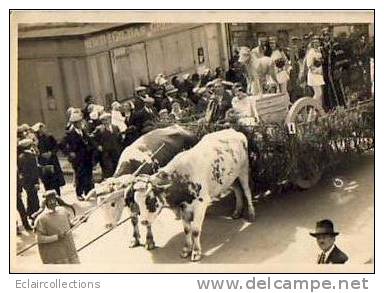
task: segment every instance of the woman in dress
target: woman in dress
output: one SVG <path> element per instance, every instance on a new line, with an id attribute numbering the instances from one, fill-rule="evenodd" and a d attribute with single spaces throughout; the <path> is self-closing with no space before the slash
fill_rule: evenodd
<path id="1" fill-rule="evenodd" d="M 271 58 L 275 67 L 275 71 L 278 84 L 281 92 L 283 93 L 287 93 L 287 83 L 289 79 L 289 75 L 288 72 L 289 66 L 288 59 L 284 52 L 280 49 L 277 43 L 277 38 L 275 37 L 271 37 L 270 36 L 269 41 L 270 48 L 272 52 L 271 54 Z"/>
<path id="2" fill-rule="evenodd" d="M 318 36 L 313 36 L 312 40 L 311 45 L 307 53 L 306 59 L 306 63 L 308 68 L 307 83 L 313 89 L 314 93 L 314 98 L 323 106 L 323 85 L 325 84 L 323 76 L 322 64 L 323 62 L 323 57 L 320 50 L 320 41 Z"/>

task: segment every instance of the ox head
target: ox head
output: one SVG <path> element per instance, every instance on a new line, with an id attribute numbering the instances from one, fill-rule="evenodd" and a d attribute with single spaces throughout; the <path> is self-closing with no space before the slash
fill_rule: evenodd
<path id="1" fill-rule="evenodd" d="M 111 228 L 115 227 L 120 219 L 125 205 L 124 198 L 124 191 L 125 190 L 121 189 L 107 195 L 102 195 L 97 198 L 97 205 L 102 204 L 100 208 L 102 214 L 104 218 L 106 228 Z"/>
<path id="2" fill-rule="evenodd" d="M 137 206 L 139 210 L 141 224 L 146 226 L 152 224 L 155 220 L 165 205 L 165 193 L 167 189 L 171 186 L 172 182 L 170 178 L 167 173 L 161 171 L 156 174 L 151 176 L 143 175 L 137 177 L 130 192 L 126 193 L 127 201 L 133 201 Z"/>
<path id="3" fill-rule="evenodd" d="M 249 59 L 250 61 L 251 56 L 251 52 L 250 48 L 246 47 L 241 47 L 239 53 L 239 57 L 238 61 L 243 64 L 248 63 Z"/>
<path id="4" fill-rule="evenodd" d="M 134 176 L 130 174 L 126 174 L 116 178 L 111 178 L 105 181 L 98 187 L 92 190 L 89 194 L 96 196 L 97 200 L 97 204 L 100 205 L 100 209 L 103 215 L 105 220 L 104 224 L 107 228 L 111 228 L 116 226 L 121 217 L 125 204 L 124 196 L 125 192 L 125 189 L 132 185 L 134 180 Z"/>

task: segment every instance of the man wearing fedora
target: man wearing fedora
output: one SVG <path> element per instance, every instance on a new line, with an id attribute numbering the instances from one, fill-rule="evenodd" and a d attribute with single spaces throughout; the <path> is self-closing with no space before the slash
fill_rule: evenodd
<path id="1" fill-rule="evenodd" d="M 61 143 L 61 147 L 64 154 L 67 155 L 70 162 L 73 168 L 75 176 L 76 193 L 78 200 L 83 201 L 83 194 L 86 194 L 94 187 L 92 169 L 93 171 L 93 163 L 95 146 L 87 130 L 83 126 L 83 120 L 82 113 L 74 112 L 70 117 L 69 121 L 71 125 L 67 131 Z"/>
<path id="2" fill-rule="evenodd" d="M 310 235 L 316 238 L 317 243 L 321 250 L 317 258 L 317 264 L 343 264 L 348 261 L 348 256 L 338 248 L 335 244 L 336 237 L 339 233 L 334 231 L 334 227 L 332 221 L 328 220 L 327 218 L 316 223 L 316 227 L 315 232 L 311 232 Z"/>

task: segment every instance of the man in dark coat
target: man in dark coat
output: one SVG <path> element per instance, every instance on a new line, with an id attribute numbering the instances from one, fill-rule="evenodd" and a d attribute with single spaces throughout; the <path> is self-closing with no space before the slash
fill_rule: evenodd
<path id="1" fill-rule="evenodd" d="M 317 260 L 317 264 L 343 264 L 348 261 L 348 256 L 338 248 L 335 244 L 335 238 L 339 233 L 334 231 L 334 227 L 332 221 L 326 219 L 320 221 L 316 223 L 316 227 L 315 232 L 309 234 L 316 238 L 318 246 L 320 247 L 321 251 L 318 255 Z"/>
<path id="2" fill-rule="evenodd" d="M 56 139 L 51 135 L 46 132 L 46 126 L 42 123 L 36 123 L 32 128 L 37 136 L 38 142 L 38 149 L 39 153 L 38 158 L 38 162 L 40 166 L 41 179 L 44 185 L 45 190 L 55 190 L 58 195 L 61 195 L 60 188 L 65 185 L 65 181 L 63 173 L 57 156 L 58 146 Z"/>
<path id="3" fill-rule="evenodd" d="M 27 215 L 30 216 L 38 210 L 39 210 L 39 200 L 38 196 L 39 184 L 39 170 L 37 162 L 37 156 L 34 150 L 32 149 L 33 145 L 33 141 L 27 138 L 19 141 L 18 146 L 19 151 L 18 156 L 17 165 L 20 177 L 21 186 L 26 191 L 27 195 Z"/>
<path id="4" fill-rule="evenodd" d="M 22 184 L 19 172 L 17 170 L 17 210 L 21 219 L 24 229 L 28 231 L 32 231 L 32 228 L 31 228 L 27 219 L 28 216 L 22 198 Z"/>
<path id="5" fill-rule="evenodd" d="M 94 147 L 91 138 L 87 132 L 82 126 L 82 116 L 78 113 L 74 113 L 70 118 L 71 126 L 64 136 L 61 144 L 62 150 L 67 156 L 73 167 L 75 175 L 76 192 L 78 200 L 83 200 L 82 193 L 86 194 L 94 187 L 92 171 L 93 169 L 93 161 Z"/>
<path id="6" fill-rule="evenodd" d="M 158 114 L 156 110 L 153 105 L 154 101 L 151 97 L 147 97 L 142 100 L 144 104 L 144 106 L 140 109 L 136 109 L 136 107 L 131 120 L 131 123 L 141 135 L 150 131 L 154 129 L 155 127 L 156 122 L 158 119 Z"/>
<path id="7" fill-rule="evenodd" d="M 117 126 L 111 124 L 111 114 L 107 113 L 103 113 L 100 117 L 101 125 L 97 126 L 95 130 L 92 135 L 94 137 L 95 143 L 97 148 L 100 153 L 100 164 L 102 171 L 102 175 L 104 179 L 111 177 L 114 173 L 122 150 L 121 145 L 122 141 L 122 137 L 119 130 Z"/>
<path id="8" fill-rule="evenodd" d="M 335 42 L 332 38 L 328 29 L 326 28 L 322 30 L 323 42 L 322 48 L 323 64 L 323 75 L 325 84 L 324 93 L 324 108 L 327 110 L 331 110 L 339 106 L 346 106 L 346 99 L 344 89 L 344 85 L 342 79 L 342 73 L 344 69 L 348 66 L 349 62 L 343 49 L 338 42 Z"/>

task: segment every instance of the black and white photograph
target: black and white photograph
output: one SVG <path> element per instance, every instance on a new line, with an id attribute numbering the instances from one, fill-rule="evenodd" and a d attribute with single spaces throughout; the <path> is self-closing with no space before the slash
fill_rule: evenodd
<path id="1" fill-rule="evenodd" d="M 375 260 L 374 250 L 375 62 L 374 10 L 275 10 L 89 11 L 29 11 L 11 11 L 11 57 L 10 232 L 10 271 L 14 273 L 137 273 L 178 272 L 373 273 Z"/>

